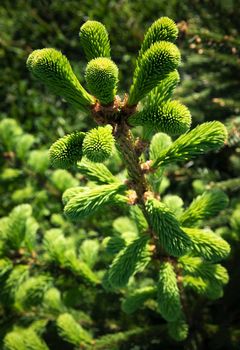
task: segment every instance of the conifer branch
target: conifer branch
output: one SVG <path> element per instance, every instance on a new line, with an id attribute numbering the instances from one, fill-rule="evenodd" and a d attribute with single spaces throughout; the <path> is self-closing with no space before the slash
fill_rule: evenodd
<path id="1" fill-rule="evenodd" d="M 88 60 L 85 78 L 92 96 L 82 87 L 73 73 L 70 64 L 62 54 L 52 49 L 45 49 L 33 53 L 28 60 L 28 65 L 33 74 L 41 80 L 46 81 L 52 90 L 60 94 L 71 102 L 77 102 L 80 108 L 88 110 L 98 127 L 84 133 L 80 132 L 68 135 L 56 142 L 50 149 L 50 157 L 53 164 L 60 167 L 68 167 L 78 162 L 78 168 L 91 182 L 87 188 L 72 185 L 63 193 L 64 212 L 71 221 L 82 220 L 95 213 L 106 205 L 115 204 L 131 207 L 130 211 L 136 222 L 138 230 L 131 236 L 116 236 L 109 238 L 105 245 L 108 252 L 114 256 L 102 283 L 107 290 L 126 287 L 131 277 L 144 270 L 150 263 L 159 279 L 152 285 L 140 289 L 131 295 L 123 304 L 123 309 L 129 313 L 134 312 L 149 299 L 157 299 L 159 312 L 168 323 L 168 333 L 178 341 L 183 341 L 188 336 L 188 304 L 185 289 L 191 289 L 213 300 L 222 295 L 224 285 L 228 280 L 226 271 L 218 264 L 213 264 L 227 257 L 231 251 L 228 243 L 214 233 L 196 228 L 200 220 L 208 219 L 212 215 L 216 215 L 227 203 L 227 198 L 221 191 L 213 190 L 205 193 L 193 201 L 189 208 L 183 212 L 183 201 L 175 195 L 173 201 L 160 198 L 159 184 L 163 176 L 164 167 L 175 162 L 187 161 L 197 156 L 210 151 L 216 151 L 226 143 L 227 133 L 225 126 L 219 121 L 207 122 L 189 131 L 191 123 L 191 116 L 188 108 L 176 100 L 170 100 L 179 79 L 177 69 L 181 59 L 179 50 L 173 43 L 177 37 L 178 29 L 174 22 L 167 18 L 161 18 L 150 27 L 145 36 L 139 55 L 129 95 L 125 94 L 123 101 L 117 94 L 118 68 L 110 59 L 110 48 L 108 35 L 104 26 L 98 22 L 88 21 L 80 28 L 80 39 Z M 86 256 L 94 245 L 85 246 L 85 261 L 78 260 L 74 247 L 66 247 L 68 242 L 57 231 L 51 231 L 46 234 L 44 242 L 48 258 L 51 262 L 59 265 L 93 285 L 99 284 L 98 278 L 91 269 L 91 259 Z M 111 337 L 94 341 L 89 333 L 80 326 L 70 313 L 60 315 L 57 322 L 59 333 L 65 340 L 84 349 L 94 346 L 98 349 L 109 344 L 117 344 L 128 337 L 121 333 Z M 127 171 L 128 178 L 121 181 L 111 173 L 103 162 L 112 156 L 115 142 Z M 31 279 L 28 283 L 33 291 L 33 299 L 44 298 L 41 283 L 46 277 L 42 275 Z M 144 126 L 143 137 L 135 139 L 131 130 L 134 125 Z M 24 289 L 18 296 L 27 306 L 27 293 Z M 17 246 L 24 240 L 24 232 L 20 232 Z M 171 135 L 182 135 L 172 142 L 171 138 L 164 133 Z M 150 138 L 153 134 L 148 155 L 147 148 Z M 41 287 L 32 288 L 36 280 Z M 50 281 L 46 293 L 53 288 Z M 11 243 L 9 231 L 6 241 Z M 194 263 L 189 268 L 189 261 Z M 153 183 L 157 180 L 158 187 Z"/>

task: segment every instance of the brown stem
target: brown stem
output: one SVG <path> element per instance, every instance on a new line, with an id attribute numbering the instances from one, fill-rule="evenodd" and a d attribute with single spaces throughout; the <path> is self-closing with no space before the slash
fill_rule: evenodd
<path id="1" fill-rule="evenodd" d="M 128 126 L 124 120 L 120 120 L 116 127 L 115 134 L 116 139 L 118 148 L 121 153 L 127 169 L 129 177 L 130 177 L 133 189 L 136 191 L 138 198 L 139 203 L 143 203 L 143 197 L 145 192 L 148 191 L 148 185 L 143 172 L 141 168 L 138 156 L 135 149 L 133 137 L 131 132 Z"/>

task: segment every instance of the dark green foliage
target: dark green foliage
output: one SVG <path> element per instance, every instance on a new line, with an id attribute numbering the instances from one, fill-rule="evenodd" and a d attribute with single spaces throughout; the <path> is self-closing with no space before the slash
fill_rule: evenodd
<path id="1" fill-rule="evenodd" d="M 175 340 L 179 342 L 179 341 L 183 341 L 187 338 L 188 334 L 188 326 L 184 319 L 178 319 L 178 320 L 171 322 L 168 323 L 168 331 L 170 336 Z"/>
<path id="2" fill-rule="evenodd" d="M 116 254 L 120 252 L 124 247 L 125 249 L 126 244 L 125 240 L 121 237 L 116 236 L 114 237 L 107 237 L 105 242 L 106 248 L 107 253 L 112 254 Z"/>
<path id="3" fill-rule="evenodd" d="M 140 289 L 136 290 L 136 291 L 128 296 L 123 302 L 122 307 L 123 311 L 129 314 L 133 313 L 139 309 L 144 303 L 146 301 L 149 299 L 154 298 L 156 297 L 157 289 L 158 288 L 154 287 L 150 286 L 151 287 L 147 287 Z"/>

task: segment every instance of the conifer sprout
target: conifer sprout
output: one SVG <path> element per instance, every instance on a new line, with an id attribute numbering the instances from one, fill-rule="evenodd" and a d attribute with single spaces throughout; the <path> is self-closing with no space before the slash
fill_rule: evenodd
<path id="1" fill-rule="evenodd" d="M 80 39 L 80 43 L 83 48 L 88 61 L 89 61 L 95 58 L 101 57 L 105 57 L 110 58 L 110 44 L 107 31 L 104 25 L 97 21 L 91 21 L 89 20 L 82 25 L 79 33 Z"/>
<path id="2" fill-rule="evenodd" d="M 64 313 L 59 316 L 57 320 L 57 325 L 59 333 L 60 333 L 65 340 L 74 345 L 79 346 L 83 343 L 84 344 L 91 344 L 92 340 L 91 335 L 84 329 L 82 327 L 73 317 L 72 315 L 68 313 Z"/>
<path id="3" fill-rule="evenodd" d="M 50 288 L 44 295 L 44 306 L 48 309 L 52 310 L 52 311 L 57 313 L 64 310 L 64 305 L 61 299 L 61 295 L 60 291 L 56 288 Z"/>
<path id="4" fill-rule="evenodd" d="M 200 277 L 195 277 L 187 275 L 183 277 L 183 285 L 186 290 L 190 289 L 196 293 L 207 298 L 211 300 L 216 300 L 222 297 L 223 295 L 223 287 L 219 284 L 214 281 L 206 279 L 204 279 Z"/>
<path id="5" fill-rule="evenodd" d="M 165 78 L 166 78 L 169 73 L 173 71 L 179 66 L 181 58 L 180 53 L 177 47 L 173 44 L 165 41 L 161 41 L 153 44 L 143 55 L 140 66 L 137 66 L 135 70 L 133 79 L 133 83 L 130 89 L 129 97 L 128 102 L 129 106 L 135 105 L 142 99 L 155 87 Z"/>
<path id="6" fill-rule="evenodd" d="M 209 230 L 204 230 L 192 228 L 183 228 L 183 231 L 188 235 L 192 242 L 193 253 L 200 256 L 209 261 L 213 262 L 217 262 L 223 259 L 227 258 L 230 253 L 230 246 L 226 241 L 216 234 Z"/>
<path id="7" fill-rule="evenodd" d="M 50 88 L 52 92 L 57 94 L 64 98 L 78 108 L 85 110 L 94 103 L 94 99 L 81 85 L 77 78 L 73 72 L 70 64 L 67 58 L 59 51 L 55 49 L 51 48 L 43 48 L 45 49 L 37 50 L 33 51 L 28 58 L 27 62 L 27 66 L 31 73 L 38 79 L 45 84 Z"/>
<path id="8" fill-rule="evenodd" d="M 169 147 L 172 143 L 171 137 L 164 133 L 156 133 L 152 138 L 151 140 L 149 152 L 150 159 L 153 160 L 157 159 L 160 153 L 160 152 Z"/>
<path id="9" fill-rule="evenodd" d="M 142 101 L 145 107 L 154 108 L 152 107 L 157 106 L 163 103 L 168 101 L 172 96 L 174 92 L 175 88 L 176 88 L 180 81 L 180 77 L 178 72 L 179 71 L 175 70 L 171 72 L 170 72 L 165 79 L 164 79 L 153 89 L 150 92 Z"/>
<path id="10" fill-rule="evenodd" d="M 152 165 L 152 168 L 157 168 L 160 166 L 164 166 L 174 162 L 181 161 L 186 161 L 195 157 L 198 155 L 211 151 L 215 151 L 219 149 L 223 146 L 227 139 L 227 131 L 225 127 L 221 122 L 217 121 L 207 122 L 200 125 L 183 135 L 182 135 L 165 150 L 161 152 L 159 156 Z"/>
<path id="11" fill-rule="evenodd" d="M 173 20 L 167 17 L 161 17 L 152 24 L 147 31 L 144 37 L 144 38 L 139 54 L 138 60 L 140 60 L 145 51 L 150 48 L 150 46 L 156 42 L 163 41 L 175 42 L 178 36 L 178 30 L 177 26 Z"/>
<path id="12" fill-rule="evenodd" d="M 116 94 L 118 81 L 118 68 L 115 63 L 108 58 L 102 57 L 91 60 L 88 64 L 86 70 L 85 76 L 87 84 L 89 90 L 103 105 L 107 105 L 113 102 L 114 98 Z"/>
<path id="13" fill-rule="evenodd" d="M 7 334 L 4 339 L 4 350 L 47 350 L 49 349 L 47 345 L 38 335 L 35 331 L 30 328 L 28 329 L 20 328 L 16 328 L 16 330 L 14 330 Z"/>
<path id="14" fill-rule="evenodd" d="M 146 267 L 150 260 L 149 253 L 146 248 L 149 238 L 147 235 L 144 235 L 133 241 L 122 250 L 118 254 L 113 261 L 108 272 L 108 279 L 111 285 L 116 288 L 120 288 L 126 286 L 129 281 L 130 277 L 140 270 Z"/>
<path id="15" fill-rule="evenodd" d="M 115 237 L 106 237 L 106 239 L 104 239 L 104 245 L 108 254 L 115 254 L 119 253 L 122 249 L 126 247 L 126 242 L 123 238 L 118 236 L 113 236 Z"/>
<path id="16" fill-rule="evenodd" d="M 215 189 L 205 192 L 200 196 L 193 200 L 189 207 L 183 214 L 180 218 L 181 225 L 186 227 L 196 226 L 200 220 L 204 220 L 216 215 L 228 205 L 228 198 L 226 194 L 222 191 L 217 189 Z"/>
<path id="17" fill-rule="evenodd" d="M 83 144 L 83 155 L 87 157 L 90 161 L 94 162 L 98 162 L 100 163 L 104 161 L 111 156 L 112 153 L 115 140 L 112 134 L 112 128 L 109 124 L 107 126 L 95 128 L 89 131 L 84 139 Z"/>
<path id="18" fill-rule="evenodd" d="M 95 163 L 90 161 L 85 158 L 83 158 L 80 163 L 76 164 L 81 174 L 86 175 L 88 179 L 98 184 L 106 184 L 111 183 L 119 181 L 118 180 L 103 163 Z"/>
<path id="19" fill-rule="evenodd" d="M 158 235 L 160 243 L 164 250 L 169 254 L 176 257 L 181 256 L 187 252 L 191 247 L 191 240 L 184 232 L 180 227 L 178 221 L 174 215 L 168 207 L 154 198 L 149 198 L 145 203 L 147 211 L 149 215 L 149 219 L 155 231 Z"/>
<path id="20" fill-rule="evenodd" d="M 34 276 L 27 279 L 25 282 L 21 284 L 21 288 L 17 290 L 16 296 L 16 300 L 21 310 L 27 310 L 33 306 L 38 305 L 43 300 L 44 294 L 50 287 L 51 285 L 51 280 L 48 276 L 44 275 L 37 275 L 39 276 Z"/>
<path id="21" fill-rule="evenodd" d="M 184 256 L 179 259 L 179 262 L 184 271 L 184 274 L 188 274 L 193 276 L 196 277 L 200 277 L 216 283 L 220 285 L 221 286 L 227 284 L 229 280 L 229 277 L 227 271 L 222 265 L 218 264 L 212 264 L 211 262 L 205 261 L 202 258 L 189 256 Z"/>
<path id="22" fill-rule="evenodd" d="M 74 165 L 81 160 L 82 156 L 82 146 L 85 135 L 85 133 L 81 132 L 74 132 L 63 137 L 59 139 L 50 147 L 49 154 L 50 161 L 53 166 L 57 168 L 68 168 Z"/>
<path id="23" fill-rule="evenodd" d="M 222 297 L 223 293 L 223 286 L 228 283 L 229 277 L 227 271 L 224 267 L 219 264 L 213 264 L 198 257 L 185 256 L 180 258 L 180 265 L 183 270 L 183 283 L 186 288 L 190 288 L 198 294 L 203 295 L 210 299 L 214 300 Z"/>
<path id="24" fill-rule="evenodd" d="M 6 224 L 5 231 L 6 242 L 9 247 L 15 249 L 20 248 L 21 244 L 23 244 L 23 242 L 26 236 L 28 220 L 31 216 L 32 212 L 32 207 L 28 204 L 21 204 L 13 209 L 10 213 L 8 220 Z"/>
<path id="25" fill-rule="evenodd" d="M 169 321 L 174 321 L 178 319 L 181 315 L 182 307 L 181 309 L 180 294 L 179 289 L 177 283 L 177 277 L 172 264 L 169 262 L 163 262 L 160 266 L 159 278 L 157 287 L 158 291 L 157 290 L 158 296 L 158 304 L 159 310 L 163 318 Z"/>
<path id="26" fill-rule="evenodd" d="M 26 345 L 24 339 L 24 335 L 22 334 L 18 331 L 14 331 L 7 333 L 7 334 L 4 339 L 4 348 L 7 350 L 26 350 Z"/>
<path id="27" fill-rule="evenodd" d="M 93 188 L 83 192 L 78 193 L 78 194 L 73 196 L 67 203 L 64 209 L 65 214 L 72 220 L 79 220 L 93 213 L 101 208 L 105 204 L 113 203 L 115 195 L 125 190 L 126 190 L 126 186 L 118 183 L 114 184 L 104 185 Z"/>
<path id="28" fill-rule="evenodd" d="M 85 186 L 86 187 L 81 186 L 78 186 L 74 187 L 68 188 L 66 191 L 65 190 L 62 196 L 62 201 L 64 205 L 66 205 L 68 201 L 76 195 L 85 191 L 89 190 L 89 188 Z"/>
<path id="29" fill-rule="evenodd" d="M 134 115 L 134 116 L 128 120 L 135 125 L 144 125 L 148 126 L 154 130 L 158 132 L 162 132 L 166 133 L 170 135 L 177 135 L 185 133 L 190 128 L 191 124 L 191 115 L 189 109 L 178 101 L 169 101 L 163 104 L 152 106 L 153 107 L 147 106 L 140 112 Z"/>

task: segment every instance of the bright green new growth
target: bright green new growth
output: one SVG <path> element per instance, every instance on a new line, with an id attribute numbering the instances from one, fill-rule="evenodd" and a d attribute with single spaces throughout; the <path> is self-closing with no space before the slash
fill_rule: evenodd
<path id="1" fill-rule="evenodd" d="M 162 317 L 168 321 L 174 321 L 178 319 L 181 315 L 182 307 L 181 309 L 180 294 L 179 289 L 177 283 L 177 277 L 172 264 L 169 262 L 163 262 L 160 266 L 159 278 L 157 287 L 158 299 L 158 307 Z"/>
<path id="2" fill-rule="evenodd" d="M 112 134 L 112 128 L 109 124 L 107 126 L 95 128 L 89 131 L 84 139 L 83 144 L 83 155 L 87 157 L 90 161 L 94 162 L 98 162 L 100 163 L 104 161 L 112 155 L 114 143 L 114 138 Z"/>
<path id="3" fill-rule="evenodd" d="M 81 85 L 73 72 L 68 60 L 61 52 L 56 50 L 52 48 L 43 48 L 45 49 L 37 50 L 33 51 L 28 58 L 27 62 L 27 66 L 34 76 L 49 87 L 51 91 L 61 96 L 71 103 L 77 107 L 86 111 L 86 107 L 91 106 L 94 102 L 94 98 L 90 95 L 87 92 Z"/>
<path id="4" fill-rule="evenodd" d="M 201 278 L 209 283 L 216 284 L 220 286 L 221 287 L 229 282 L 229 277 L 227 271 L 224 267 L 219 264 L 213 264 L 198 257 L 185 256 L 180 258 L 180 265 L 182 269 L 183 267 L 184 274 L 189 275 L 196 277 L 200 277 Z"/>
<path id="5" fill-rule="evenodd" d="M 79 164 L 77 165 L 80 172 L 84 175 L 90 180 L 98 184 L 107 184 L 112 183 L 118 181 L 117 179 L 104 164 L 92 162 L 84 158 L 84 160 L 83 158 Z"/>
<path id="6" fill-rule="evenodd" d="M 174 215 L 168 207 L 154 198 L 149 198 L 145 204 L 149 219 L 155 232 L 158 234 L 160 246 L 170 255 L 177 257 L 181 256 L 187 252 L 191 247 L 191 240 L 183 231 L 180 227 L 178 221 Z"/>
<path id="7" fill-rule="evenodd" d="M 52 145 L 49 151 L 49 155 L 50 161 L 53 166 L 57 168 L 68 168 L 74 165 L 81 160 L 82 156 L 82 149 L 83 141 L 86 133 L 80 132 L 74 132 L 59 139 L 54 143 Z"/>
<path id="8" fill-rule="evenodd" d="M 27 310 L 33 306 L 35 306 L 39 304 L 43 299 L 45 291 L 49 289 L 51 285 L 51 281 L 48 276 L 44 275 L 37 275 L 39 276 L 34 276 L 29 278 L 23 283 L 21 284 L 21 288 L 17 290 L 16 296 L 17 304 L 19 304 L 20 309 Z"/>
<path id="9" fill-rule="evenodd" d="M 76 195 L 85 191 L 89 189 L 88 187 L 77 186 L 75 187 L 71 187 L 69 188 L 65 191 L 64 192 L 62 196 L 62 201 L 64 205 L 66 205 L 68 201 Z"/>
<path id="10" fill-rule="evenodd" d="M 81 26 L 79 34 L 80 38 L 80 43 L 83 48 L 88 61 L 98 57 L 106 57 L 110 58 L 110 45 L 107 31 L 105 27 L 102 23 L 95 21 L 90 21 L 90 20 Z"/>
<path id="11" fill-rule="evenodd" d="M 180 82 L 180 78 L 179 74 L 177 70 L 174 70 L 168 74 L 166 78 L 161 81 L 143 100 L 144 107 L 147 107 L 152 108 L 161 104 L 168 101 L 172 96 L 175 89 L 179 83 Z"/>
<path id="12" fill-rule="evenodd" d="M 168 74 L 174 70 L 179 66 L 181 57 L 178 48 L 173 44 L 169 42 L 163 41 L 154 44 L 145 52 L 141 60 L 140 65 L 136 67 L 134 74 L 133 81 L 130 91 L 128 102 L 130 106 L 137 104 L 144 97 L 165 78 L 166 78 Z"/>
<path id="13" fill-rule="evenodd" d="M 47 310 L 50 310 L 54 312 L 58 313 L 62 310 L 64 310 L 64 305 L 61 299 L 61 294 L 59 290 L 53 287 L 48 290 L 47 291 L 44 295 L 44 298 L 43 303 L 45 308 L 47 308 Z"/>
<path id="14" fill-rule="evenodd" d="M 183 285 L 185 289 L 189 289 L 200 295 L 201 295 L 211 300 L 215 300 L 221 298 L 223 295 L 223 287 L 219 284 L 215 283 L 215 281 L 211 281 L 204 279 L 201 277 L 195 277 L 188 275 L 187 275 L 183 277 Z"/>
<path id="15" fill-rule="evenodd" d="M 221 122 L 217 121 L 207 122 L 197 126 L 197 127 L 185 134 L 180 136 L 177 140 L 170 145 L 167 149 L 160 153 L 159 157 L 155 160 L 152 166 L 153 168 L 157 168 L 160 166 L 164 166 L 170 163 L 180 161 L 186 161 L 199 155 L 211 151 L 215 151 L 222 147 L 226 141 L 227 137 L 227 131 L 225 127 Z"/>
<path id="16" fill-rule="evenodd" d="M 167 17 L 161 17 L 152 24 L 147 31 L 144 37 L 144 38 L 139 55 L 138 60 L 140 60 L 145 51 L 150 48 L 150 46 L 156 42 L 163 41 L 175 42 L 178 36 L 178 29 L 174 21 L 171 19 Z"/>
<path id="17" fill-rule="evenodd" d="M 83 344 L 90 344 L 92 343 L 92 339 L 90 334 L 85 330 L 82 327 L 73 317 L 72 315 L 68 313 L 64 313 L 59 316 L 57 320 L 57 324 L 58 330 L 61 335 L 65 340 L 74 345 L 82 347 L 80 346 Z"/>
<path id="18" fill-rule="evenodd" d="M 183 214 L 180 218 L 181 225 L 186 227 L 190 227 L 198 225 L 199 220 L 204 220 L 216 215 L 228 205 L 228 198 L 226 194 L 220 190 L 215 189 L 203 193 L 202 195 L 193 200 L 189 207 Z"/>
<path id="19" fill-rule="evenodd" d="M 219 264 L 212 264 L 211 262 L 205 261 L 198 257 L 185 256 L 180 259 L 180 265 L 183 270 L 183 281 L 184 287 L 191 289 L 198 294 L 203 295 L 210 299 L 214 300 L 222 297 L 223 293 L 223 286 L 228 283 L 229 279 L 227 271 L 224 267 Z"/>
<path id="20" fill-rule="evenodd" d="M 166 133 L 170 135 L 177 135 L 185 133 L 190 128 L 191 124 L 191 115 L 189 109 L 178 101 L 169 101 L 163 104 L 151 106 L 146 106 L 143 110 L 136 114 L 131 118 L 129 118 L 130 123 L 134 125 L 144 125 L 158 132 L 162 132 Z"/>
<path id="21" fill-rule="evenodd" d="M 113 102 L 115 96 L 117 91 L 118 77 L 118 68 L 115 63 L 108 58 L 102 57 L 91 60 L 88 64 L 86 70 L 85 76 L 88 88 L 92 95 L 98 99 L 103 105 L 107 105 Z"/>
<path id="22" fill-rule="evenodd" d="M 4 341 L 4 350 L 47 350 L 49 349 L 45 342 L 40 338 L 34 330 L 30 329 L 26 329 L 17 328 L 17 329 L 12 331 L 5 336 Z"/>
<path id="23" fill-rule="evenodd" d="M 171 137 L 164 133 L 156 133 L 152 138 L 151 140 L 149 152 L 150 159 L 153 160 L 157 159 L 159 155 L 164 149 L 169 147 L 172 143 Z"/>
<path id="24" fill-rule="evenodd" d="M 223 259 L 227 258 L 230 252 L 230 247 L 228 243 L 216 234 L 210 231 L 205 231 L 200 229 L 190 228 L 182 228 L 184 232 L 188 235 L 192 242 L 192 248 L 194 255 L 200 256 L 209 261 L 213 262 L 217 262 Z"/>
<path id="25" fill-rule="evenodd" d="M 108 204 L 114 201 L 114 197 L 120 192 L 124 191 L 126 188 L 126 186 L 118 183 L 113 183 L 115 184 L 104 185 L 93 188 L 77 194 L 70 198 L 67 203 L 64 209 L 65 214 L 72 220 L 79 220 L 95 212 L 100 209 L 103 205 Z"/>

